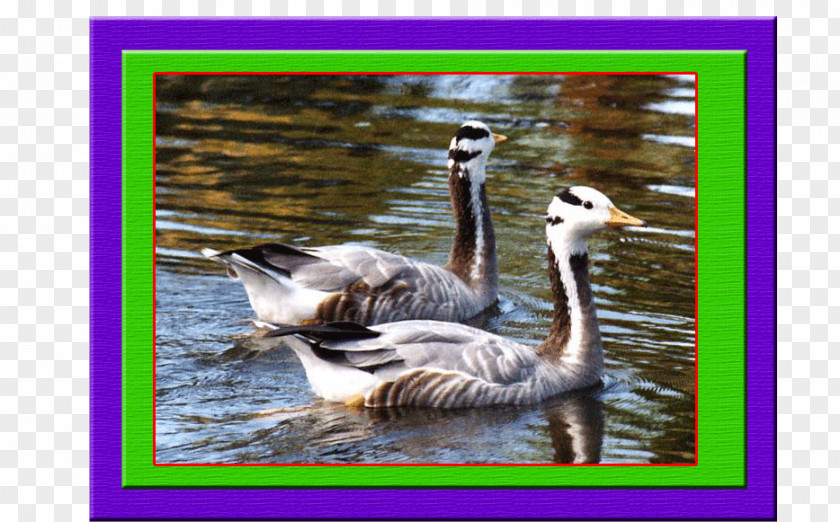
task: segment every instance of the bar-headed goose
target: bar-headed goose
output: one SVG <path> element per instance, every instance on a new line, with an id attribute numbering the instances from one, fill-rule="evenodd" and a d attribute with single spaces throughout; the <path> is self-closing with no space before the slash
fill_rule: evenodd
<path id="1" fill-rule="evenodd" d="M 332 321 L 351 321 L 366 325 L 410 319 L 432 319 L 444 321 L 468 320 L 496 302 L 498 287 L 498 274 L 494 232 L 485 189 L 485 169 L 487 160 L 497 142 L 504 141 L 506 137 L 492 133 L 486 125 L 477 121 L 468 121 L 461 126 L 451 140 L 448 159 L 450 195 L 456 222 L 456 233 L 448 264 L 440 267 L 369 247 L 345 245 L 308 248 L 272 243 L 245 249 L 220 252 L 210 249 L 201 250 L 205 256 L 226 266 L 229 276 L 242 280 L 250 302 L 259 320 L 281 324 L 319 324 Z"/>
<path id="2" fill-rule="evenodd" d="M 300 358 L 315 393 L 328 400 L 369 407 L 424 406 L 447 408 L 534 403 L 566 391 L 592 386 L 600 381 L 603 362 L 601 338 L 588 273 L 588 238 L 609 226 L 642 226 L 643 222 L 616 209 L 605 195 L 592 188 L 574 187 L 560 193 L 552 201 L 547 212 L 548 266 L 554 301 L 554 318 L 549 334 L 543 343 L 535 348 L 519 344 L 494 334 L 460 324 L 417 320 L 382 324 L 368 328 L 352 323 L 342 322 L 313 326 L 267 326 L 273 329 L 267 336 L 291 336 L 286 340 Z"/>

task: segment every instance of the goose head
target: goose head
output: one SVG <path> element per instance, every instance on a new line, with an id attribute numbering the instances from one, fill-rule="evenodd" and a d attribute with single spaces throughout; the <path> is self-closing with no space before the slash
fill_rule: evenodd
<path id="1" fill-rule="evenodd" d="M 644 221 L 635 218 L 616 208 L 607 196 L 591 187 L 578 186 L 567 188 L 555 196 L 548 208 L 546 219 L 546 232 L 549 245 L 556 250 L 570 254 L 586 252 L 588 239 L 595 234 L 609 227 L 644 226 Z"/>
<path id="2" fill-rule="evenodd" d="M 463 177 L 465 173 L 471 176 L 479 176 L 483 180 L 486 162 L 495 145 L 506 140 L 505 136 L 492 133 L 487 125 L 478 121 L 472 120 L 464 123 L 458 130 L 450 143 L 448 159 L 448 166 L 451 172 Z"/>

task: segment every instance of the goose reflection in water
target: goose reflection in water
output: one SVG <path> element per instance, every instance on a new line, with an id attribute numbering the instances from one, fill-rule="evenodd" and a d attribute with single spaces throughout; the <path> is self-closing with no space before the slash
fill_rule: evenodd
<path id="1" fill-rule="evenodd" d="M 604 431 L 604 403 L 596 397 L 581 393 L 564 396 L 559 396 L 544 405 L 544 410 L 548 423 L 548 430 L 554 451 L 554 463 L 600 463 Z"/>
<path id="2" fill-rule="evenodd" d="M 535 429 L 546 432 L 553 448 L 552 462 L 566 464 L 600 463 L 604 431 L 604 403 L 590 390 L 555 397 L 538 407 L 522 407 L 508 406 L 463 410 L 448 410 L 404 408 L 365 409 L 364 415 L 384 428 L 398 431 L 412 431 L 425 426 L 428 433 L 425 451 L 433 451 L 435 444 L 450 445 L 457 442 L 459 435 L 455 430 L 466 425 L 473 425 L 472 431 L 480 431 L 486 427 L 492 428 L 492 419 L 501 424 L 514 424 L 524 421 L 533 416 L 538 416 L 541 409 L 544 424 Z M 476 446 L 474 462 L 482 462 L 483 447 Z M 514 441 L 496 441 L 487 442 L 514 445 Z M 512 462 L 529 463 L 533 462 L 532 458 L 517 460 Z M 470 433 L 471 438 L 477 434 Z"/>

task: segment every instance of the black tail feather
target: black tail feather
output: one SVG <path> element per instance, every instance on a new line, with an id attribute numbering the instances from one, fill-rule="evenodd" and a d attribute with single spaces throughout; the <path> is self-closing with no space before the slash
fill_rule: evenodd
<path id="1" fill-rule="evenodd" d="M 249 248 L 225 251 L 221 253 L 216 257 L 224 258 L 235 254 L 250 261 L 260 267 L 266 267 L 279 272 L 288 277 L 296 267 L 321 260 L 321 259 L 294 246 L 277 243 L 266 243 Z"/>
<path id="2" fill-rule="evenodd" d="M 377 337 L 381 334 L 360 324 L 346 321 L 338 321 L 317 325 L 300 325 L 280 326 L 266 334 L 266 337 L 279 337 L 297 334 L 304 336 L 315 341 L 348 340 L 373 338 Z"/>

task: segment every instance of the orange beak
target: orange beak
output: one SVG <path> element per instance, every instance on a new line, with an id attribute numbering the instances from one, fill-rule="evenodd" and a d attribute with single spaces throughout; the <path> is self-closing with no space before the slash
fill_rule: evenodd
<path id="1" fill-rule="evenodd" d="M 645 222 L 630 215 L 620 210 L 613 206 L 612 205 L 609 209 L 610 218 L 606 221 L 606 225 L 612 227 L 635 226 L 646 226 Z"/>

